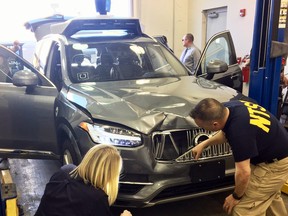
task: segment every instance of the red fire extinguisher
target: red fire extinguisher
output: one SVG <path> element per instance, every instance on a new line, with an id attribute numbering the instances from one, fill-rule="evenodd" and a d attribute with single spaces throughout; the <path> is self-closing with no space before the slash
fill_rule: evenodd
<path id="1" fill-rule="evenodd" d="M 243 81 L 244 83 L 248 83 L 249 82 L 250 72 L 250 55 L 245 55 L 242 60 L 243 65 L 242 67 L 242 71 Z"/>
<path id="2" fill-rule="evenodd" d="M 242 69 L 243 81 L 244 83 L 248 83 L 249 81 L 250 71 L 250 67 L 248 66 L 244 66 Z"/>

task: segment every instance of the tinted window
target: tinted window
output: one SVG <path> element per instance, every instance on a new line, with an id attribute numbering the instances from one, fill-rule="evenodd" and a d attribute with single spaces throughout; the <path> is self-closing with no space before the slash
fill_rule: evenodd
<path id="1" fill-rule="evenodd" d="M 138 79 L 159 77 L 188 75 L 187 71 L 179 61 L 164 47 L 156 43 L 139 42 L 135 43 L 119 43 L 77 44 L 70 45 L 67 49 L 68 63 L 68 68 L 72 82 L 89 82 L 113 80 L 117 80 Z"/>
<path id="2" fill-rule="evenodd" d="M 42 74 L 46 74 L 47 59 L 48 59 L 50 48 L 51 50 L 51 45 L 52 41 L 44 40 L 42 41 L 41 41 L 37 44 L 35 53 L 34 57 L 33 62 L 34 67 L 39 70 Z"/>
<path id="3" fill-rule="evenodd" d="M 206 67 L 209 61 L 214 60 L 220 60 L 226 63 L 229 65 L 233 64 L 233 62 L 231 62 L 231 57 L 230 59 L 231 53 L 230 54 L 231 50 L 229 47 L 229 44 L 226 38 L 224 37 L 219 37 L 212 41 L 203 57 L 203 61 L 201 63 L 201 68 L 202 74 L 206 74 Z"/>
<path id="4" fill-rule="evenodd" d="M 9 55 L 9 53 L 5 54 L 0 53 L 0 82 L 3 82 L 12 83 L 12 78 L 14 74 L 18 71 L 23 70 L 31 70 L 23 65 L 22 61 L 18 59 L 15 55 Z"/>

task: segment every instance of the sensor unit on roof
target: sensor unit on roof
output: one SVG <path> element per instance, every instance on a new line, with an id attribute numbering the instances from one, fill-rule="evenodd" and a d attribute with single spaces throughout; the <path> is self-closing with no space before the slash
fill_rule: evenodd
<path id="1" fill-rule="evenodd" d="M 110 12 L 111 2 L 111 0 L 95 0 L 96 12 L 99 12 L 101 16 L 102 15 L 106 15 L 108 11 L 109 12 Z"/>

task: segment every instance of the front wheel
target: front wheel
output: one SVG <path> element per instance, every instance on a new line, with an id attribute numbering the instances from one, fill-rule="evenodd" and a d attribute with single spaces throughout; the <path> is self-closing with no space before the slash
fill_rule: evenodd
<path id="1" fill-rule="evenodd" d="M 72 145 L 70 140 L 66 139 L 63 144 L 62 151 L 62 164 L 64 165 L 69 164 L 73 164 L 78 165 L 78 161 L 77 160 L 75 151 Z"/>

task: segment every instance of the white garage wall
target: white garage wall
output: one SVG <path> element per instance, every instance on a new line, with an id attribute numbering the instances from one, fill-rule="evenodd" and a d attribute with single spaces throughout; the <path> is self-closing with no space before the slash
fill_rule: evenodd
<path id="1" fill-rule="evenodd" d="M 139 18 L 144 32 L 151 36 L 156 35 L 164 35 L 167 37 L 169 46 L 172 48 L 177 56 L 181 54 L 182 48 L 182 44 L 181 40 L 184 32 L 186 33 L 188 30 L 188 2 L 191 0 L 133 0 L 134 12 L 134 17 Z"/>
<path id="2" fill-rule="evenodd" d="M 34 35 L 30 32 L 25 29 L 24 24 L 28 20 L 46 17 L 55 14 L 62 14 L 68 16 L 93 16 L 97 15 L 94 0 L 24 0 L 11 0 L 7 1 L 1 1 L 0 26 L 1 31 L 0 40 L 1 43 L 12 42 L 15 40 L 19 40 L 20 42 L 24 42 L 34 40 Z M 111 11 L 107 14 L 118 16 L 131 16 L 132 11 L 130 5 L 132 0 L 111 0 Z"/>
<path id="3" fill-rule="evenodd" d="M 220 7 L 227 6 L 227 28 L 231 33 L 233 38 L 236 51 L 238 56 L 242 57 L 247 54 L 249 54 L 252 46 L 255 10 L 256 0 L 216 0 L 202 0 L 201 2 L 194 0 L 190 0 L 188 7 L 190 11 L 195 11 L 195 13 L 191 13 L 188 17 L 188 30 L 195 34 L 195 38 L 203 38 L 200 42 L 204 41 L 204 38 L 201 34 L 202 33 L 199 29 L 200 25 L 202 27 L 201 23 L 202 21 L 202 11 L 205 10 Z M 246 9 L 246 17 L 240 17 L 240 9 Z M 201 43 L 198 43 L 202 48 Z"/>
<path id="4" fill-rule="evenodd" d="M 111 0 L 111 14 L 122 16 L 130 13 L 130 9 L 129 5 L 131 1 L 134 9 L 133 16 L 140 18 L 144 32 L 150 35 L 156 35 L 163 34 L 167 36 L 169 45 L 178 57 L 183 49 L 181 40 L 183 35 L 188 32 L 194 33 L 195 38 L 195 43 L 199 48 L 203 49 L 204 37 L 202 30 L 204 26 L 202 16 L 202 11 L 205 10 L 220 7 L 227 6 L 227 28 L 231 31 L 238 56 L 243 56 L 248 53 L 251 47 L 254 23 L 255 5 L 256 0 L 165 0 Z M 4 33 L 1 34 L 0 39 L 1 42 L 12 41 L 17 39 L 22 42 L 30 39 L 34 36 L 24 28 L 23 23 L 27 20 L 51 15 L 56 12 L 68 15 L 78 15 L 87 16 L 95 14 L 94 0 L 47 0 L 43 1 L 35 0 L 10 0 L 2 3 L 2 7 L 7 9 L 3 10 L 0 16 L 1 20 L 0 24 L 1 30 L 5 29 Z M 245 7 L 247 15 L 243 18 L 239 16 L 239 10 Z M 6 23 L 4 20 L 10 20 Z M 13 13 L 10 12 L 13 8 Z"/>
<path id="5" fill-rule="evenodd" d="M 255 9 L 256 0 L 207 0 L 133 0 L 134 8 L 134 16 L 139 18 L 143 26 L 145 33 L 152 35 L 156 35 L 163 34 L 167 36 L 169 45 L 172 47 L 176 55 L 179 57 L 183 48 L 181 40 L 183 35 L 188 32 L 191 32 L 195 37 L 195 43 L 199 48 L 204 49 L 203 44 L 205 40 L 203 29 L 204 25 L 202 17 L 202 11 L 209 9 L 227 6 L 227 29 L 230 30 L 233 38 L 237 54 L 237 56 L 242 57 L 247 54 L 249 54 L 252 44 Z M 246 9 L 246 17 L 240 17 L 239 13 L 242 8 Z"/>

